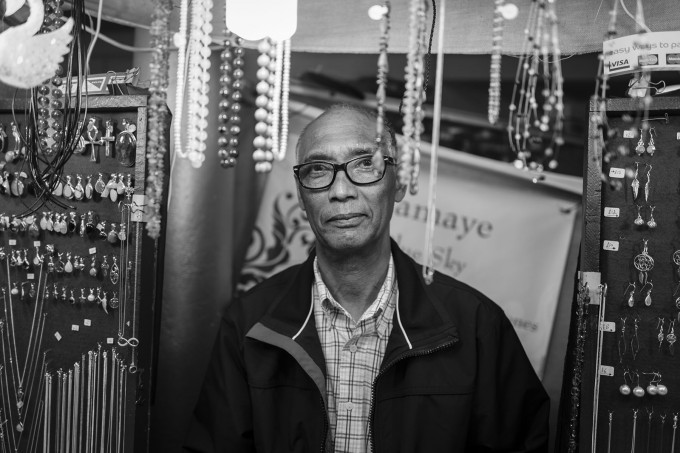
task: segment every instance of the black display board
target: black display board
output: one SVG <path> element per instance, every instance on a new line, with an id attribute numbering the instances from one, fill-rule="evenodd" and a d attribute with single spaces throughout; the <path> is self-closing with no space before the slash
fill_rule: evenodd
<path id="1" fill-rule="evenodd" d="M 29 213 L 36 209 L 37 200 L 25 151 L 27 99 L 0 100 L 0 121 L 6 134 L 2 151 L 4 184 L 0 189 L 0 284 L 0 314 L 3 352 L 0 373 L 0 440 L 8 451 L 105 451 L 146 451 L 154 344 L 154 313 L 159 312 L 163 246 L 146 235 L 143 214 L 144 203 L 147 96 L 90 97 L 83 109 L 82 149 L 69 159 L 61 176 L 61 189 L 54 188 L 60 203 L 48 203 L 36 210 L 34 224 Z M 19 140 L 10 123 L 18 124 Z M 13 153 L 20 155 L 18 159 L 5 159 Z"/>
<path id="2" fill-rule="evenodd" d="M 585 333 L 582 375 L 575 382 L 569 369 L 566 375 L 562 404 L 578 408 L 577 450 L 589 452 L 624 451 L 671 451 L 671 445 L 680 444 L 677 419 L 680 414 L 680 345 L 677 341 L 680 327 L 680 98 L 657 98 L 651 103 L 646 126 L 638 111 L 641 100 L 613 99 L 606 102 L 606 116 L 611 136 L 604 151 L 600 145 L 596 117 L 602 114 L 593 102 L 590 112 L 589 150 L 584 183 L 585 218 L 581 265 L 581 283 L 588 281 L 587 274 L 596 275 L 602 286 L 591 285 L 589 303 L 584 313 Z M 574 355 L 577 341 L 570 342 L 570 354 Z M 557 450 L 565 452 L 566 435 Z M 575 401 L 567 399 L 574 394 L 579 395 Z M 578 324 L 572 321 L 572 332 Z"/>

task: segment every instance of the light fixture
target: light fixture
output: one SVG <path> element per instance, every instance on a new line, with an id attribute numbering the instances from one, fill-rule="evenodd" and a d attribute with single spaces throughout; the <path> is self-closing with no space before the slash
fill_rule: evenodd
<path id="1" fill-rule="evenodd" d="M 290 38 L 295 32 L 297 28 L 297 0 L 226 0 L 226 25 L 229 30 L 246 40 L 256 41 L 268 37 L 276 41 L 282 41 Z"/>

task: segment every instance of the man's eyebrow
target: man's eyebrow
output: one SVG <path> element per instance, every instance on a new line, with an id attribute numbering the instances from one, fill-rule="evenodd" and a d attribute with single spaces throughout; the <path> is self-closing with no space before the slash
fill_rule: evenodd
<path id="1" fill-rule="evenodd" d="M 355 145 L 348 147 L 348 152 L 351 157 L 357 157 L 362 155 L 374 153 L 377 148 L 377 146 L 373 144 L 366 144 L 364 145 Z M 329 151 L 313 151 L 305 156 L 304 162 L 315 161 L 319 160 L 326 161 L 331 160 L 335 157 L 333 152 Z"/>

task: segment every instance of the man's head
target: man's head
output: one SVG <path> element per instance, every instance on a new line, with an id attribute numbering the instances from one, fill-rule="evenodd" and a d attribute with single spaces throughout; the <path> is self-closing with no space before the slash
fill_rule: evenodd
<path id="1" fill-rule="evenodd" d="M 353 184 L 344 170 L 338 170 L 330 187 L 319 189 L 307 189 L 298 182 L 298 196 L 301 207 L 306 213 L 320 249 L 335 254 L 370 252 L 375 250 L 389 248 L 389 224 L 395 203 L 404 198 L 405 188 L 398 185 L 395 165 L 385 165 L 384 176 L 377 181 L 363 185 Z M 338 105 L 330 108 L 308 125 L 301 133 L 296 150 L 298 164 L 313 162 L 325 162 L 341 164 L 362 156 L 369 156 L 367 160 L 359 160 L 359 165 L 370 165 L 370 157 L 375 152 L 376 116 L 374 112 L 358 107 L 346 105 Z M 392 129 L 386 126 L 381 150 L 384 156 L 396 157 L 396 143 Z"/>

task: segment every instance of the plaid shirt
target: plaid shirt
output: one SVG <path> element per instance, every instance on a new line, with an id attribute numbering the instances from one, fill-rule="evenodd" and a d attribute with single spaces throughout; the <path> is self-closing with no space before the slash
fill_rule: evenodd
<path id="1" fill-rule="evenodd" d="M 312 287 L 315 320 L 327 367 L 326 385 L 330 426 L 329 435 L 335 452 L 360 453 L 371 451 L 369 424 L 372 385 L 379 371 L 392 327 L 392 321 L 398 295 L 398 290 L 392 257 L 390 256 L 388 272 L 376 299 L 356 323 L 351 316 L 332 296 L 322 280 L 316 258 L 314 262 L 315 283 Z"/>

